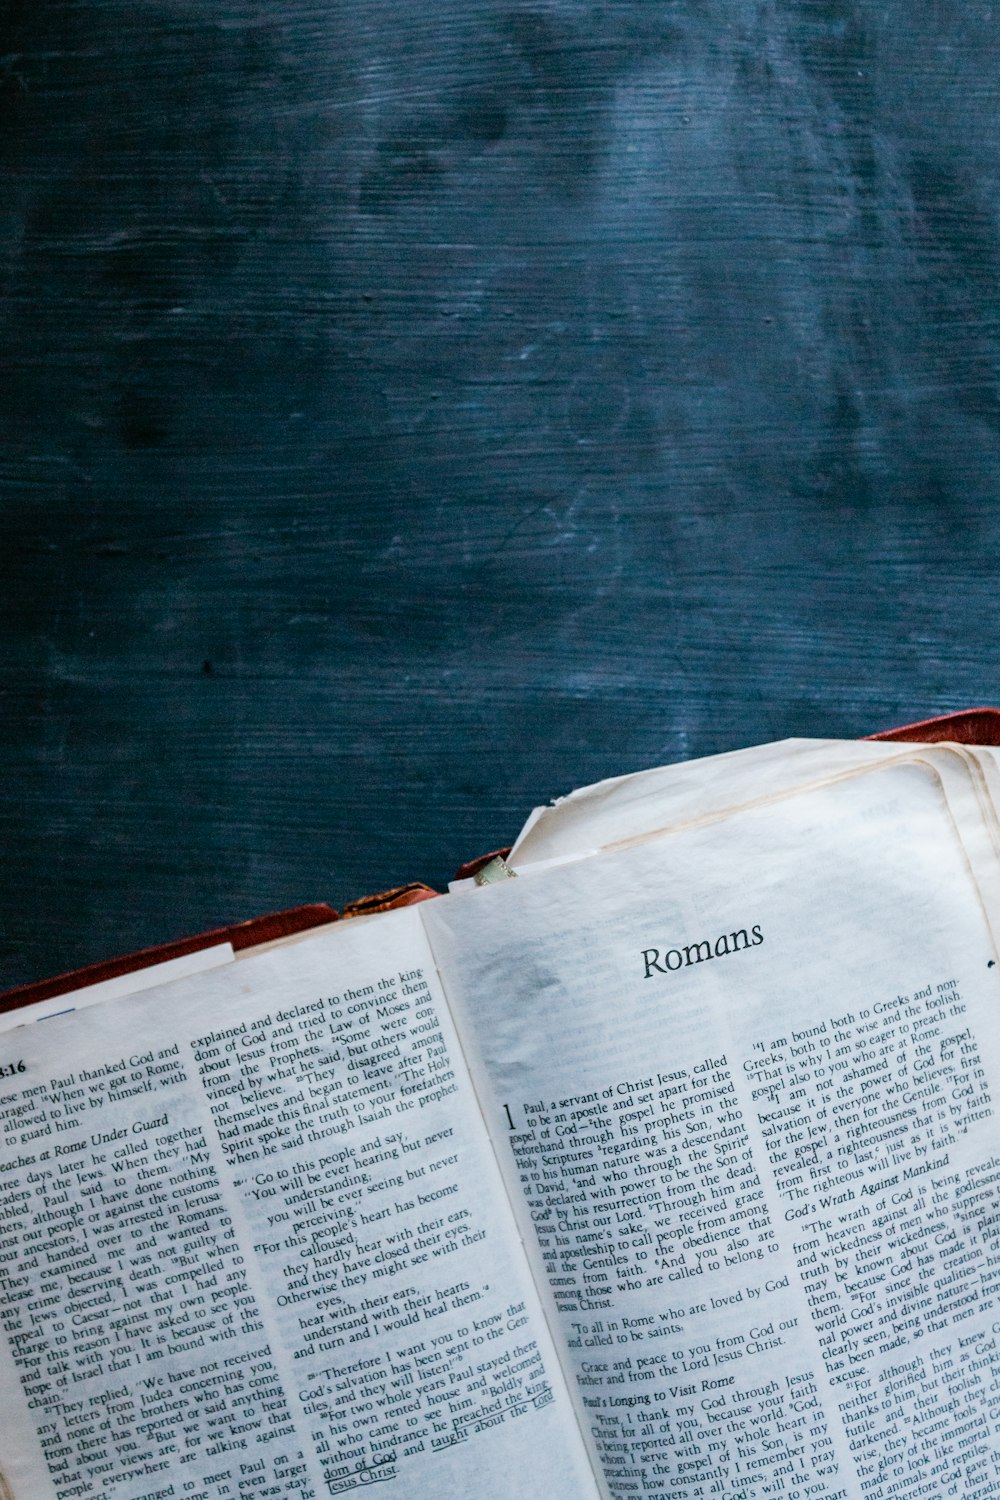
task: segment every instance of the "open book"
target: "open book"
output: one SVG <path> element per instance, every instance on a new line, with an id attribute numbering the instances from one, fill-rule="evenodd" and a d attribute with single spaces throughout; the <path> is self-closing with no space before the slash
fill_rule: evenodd
<path id="1" fill-rule="evenodd" d="M 75 995 L 66 1015 L 9 1017 L 0 1038 L 1 1495 L 19 1500 L 323 1497 L 375 1485 L 383 1499 L 490 1495 L 549 1500 L 636 1496 L 878 1500 L 1000 1492 L 1000 1152 L 994 1109 L 1000 1089 L 1000 767 L 990 749 L 794 741 L 601 784 L 531 817 L 499 879 L 398 911 L 317 929 L 237 959 L 220 952 L 184 976 L 146 974 L 142 993 Z"/>

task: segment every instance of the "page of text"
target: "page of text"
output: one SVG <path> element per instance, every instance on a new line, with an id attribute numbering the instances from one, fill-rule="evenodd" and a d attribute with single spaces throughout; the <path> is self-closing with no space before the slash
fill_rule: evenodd
<path id="1" fill-rule="evenodd" d="M 571 1498 L 597 1493 L 420 924 L 406 911 L 356 923 L 167 988 L 6 1033 L 0 1060 L 0 1284 L 3 1290 L 0 1469 L 15 1500 L 261 1497 L 308 1500 L 375 1484 L 386 1497 L 471 1493 L 483 1475 L 495 1474 L 513 1495 Z"/>
<path id="2" fill-rule="evenodd" d="M 731 1500 L 912 1500 L 925 1496 L 992 1497 L 1000 1484 L 1000 1166 L 994 1110 L 1000 1084 L 999 969 L 979 895 L 939 780 L 927 766 L 885 769 L 628 851 L 452 897 L 425 910 L 425 922 L 468 1044 L 521 1215 L 564 1331 L 581 1407 L 613 1495 L 727 1496 Z"/>

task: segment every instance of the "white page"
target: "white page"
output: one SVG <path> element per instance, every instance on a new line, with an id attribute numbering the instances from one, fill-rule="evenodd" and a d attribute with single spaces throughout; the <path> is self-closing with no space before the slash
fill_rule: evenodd
<path id="1" fill-rule="evenodd" d="M 233 962 L 234 951 L 230 943 L 226 942 L 70 991 L 0 1014 L 0 1033 L 28 1023 L 79 1010 L 104 1001 L 122 998 Z"/>
<path id="2" fill-rule="evenodd" d="M 550 1281 L 576 1369 L 578 1391 L 615 1495 L 659 1486 L 675 1500 L 711 1493 L 754 1500 L 765 1493 L 903 1500 L 928 1495 L 992 1496 L 1000 1485 L 1000 1358 L 992 1331 L 1000 1301 L 1000 1167 L 993 1102 L 1000 1091 L 997 956 L 976 884 L 934 770 L 916 763 L 881 770 L 641 846 L 430 904 L 423 916 L 464 1032 L 474 1037 L 482 1096 L 492 1091 L 495 1133 L 508 1129 L 506 1170 Z"/>
<path id="3" fill-rule="evenodd" d="M 907 756 L 919 747 L 882 742 L 793 739 L 656 768 L 578 789 L 548 808 L 535 808 L 514 844 L 508 862 L 517 871 L 581 856 L 721 813 L 852 769 Z"/>
<path id="4" fill-rule="evenodd" d="M 416 911 L 411 908 L 364 923 L 336 925 L 311 939 L 166 987 L 8 1033 L 0 1062 L 0 1179 L 4 1186 L 0 1258 L 5 1330 L 0 1358 L 0 1474 L 17 1500 L 55 1500 L 88 1493 L 118 1500 L 173 1494 L 197 1499 L 261 1493 L 303 1500 L 376 1483 L 385 1498 L 471 1494 L 481 1485 L 543 1500 L 596 1495 L 596 1488 Z"/>
<path id="5" fill-rule="evenodd" d="M 981 798 L 987 811 L 987 820 L 995 843 L 1000 850 L 1000 760 L 997 749 L 991 746 L 961 746 L 962 753 L 974 767 L 977 775 Z"/>

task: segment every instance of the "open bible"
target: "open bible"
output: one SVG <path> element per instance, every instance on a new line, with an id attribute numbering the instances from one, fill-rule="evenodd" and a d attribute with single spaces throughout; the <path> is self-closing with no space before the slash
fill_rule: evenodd
<path id="1" fill-rule="evenodd" d="M 601 783 L 535 814 L 489 882 L 460 881 L 440 899 L 197 960 L 198 972 L 146 971 L 142 993 L 84 992 L 6 1017 L 0 1040 L 0 1284 L 2 1295 L 0 1494 L 20 1500 L 323 1497 L 373 1485 L 384 1498 L 494 1495 L 547 1500 L 636 1496 L 875 1500 L 991 1496 L 1000 1489 L 1000 1023 L 1000 765 L 986 747 L 792 741 Z"/>

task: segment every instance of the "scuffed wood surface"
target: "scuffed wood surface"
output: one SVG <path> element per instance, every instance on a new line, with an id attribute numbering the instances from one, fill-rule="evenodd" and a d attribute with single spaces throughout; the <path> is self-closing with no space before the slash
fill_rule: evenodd
<path id="1" fill-rule="evenodd" d="M 607 774 L 790 734 L 853 735 L 997 696 L 999 132 L 994 5 L 913 0 L 617 0 L 617 4 L 284 0 L 79 0 L 0 4 L 0 450 L 3 665 L 1 981 L 6 983 L 302 900 L 340 901 L 410 878 L 442 884 L 459 861 L 508 840 L 532 803 Z"/>

